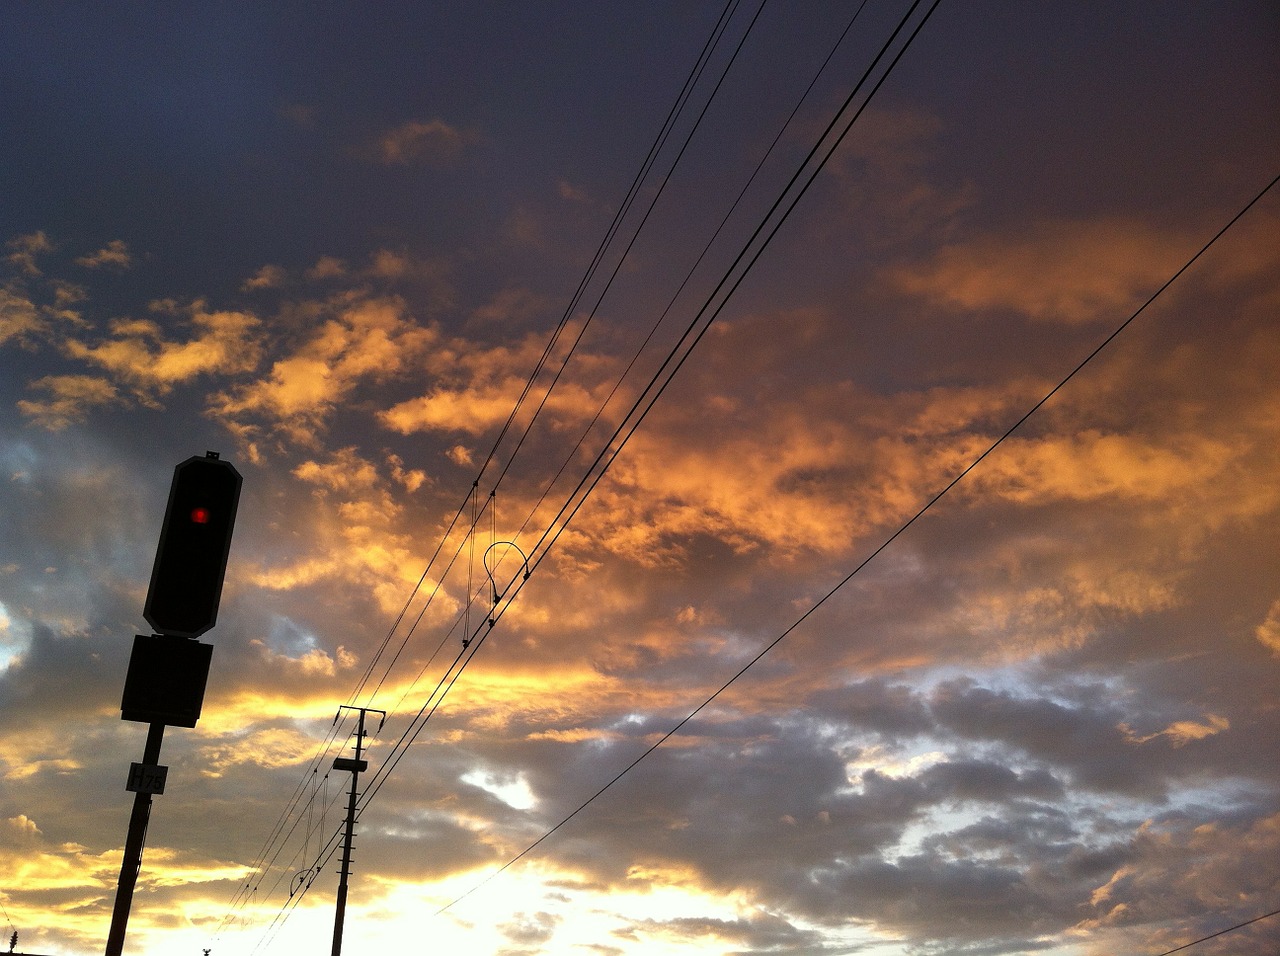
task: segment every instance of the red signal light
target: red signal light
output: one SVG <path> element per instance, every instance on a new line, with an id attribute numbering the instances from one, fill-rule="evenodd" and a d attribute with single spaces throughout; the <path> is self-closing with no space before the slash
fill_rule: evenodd
<path id="1" fill-rule="evenodd" d="M 143 615 L 158 634 L 195 638 L 215 625 L 241 486 L 241 476 L 230 464 L 219 459 L 215 453 L 207 453 L 204 458 L 192 457 L 175 467 Z"/>

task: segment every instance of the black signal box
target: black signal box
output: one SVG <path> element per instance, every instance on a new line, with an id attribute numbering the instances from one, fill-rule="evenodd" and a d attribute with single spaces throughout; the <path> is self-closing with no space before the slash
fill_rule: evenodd
<path id="1" fill-rule="evenodd" d="M 200 716 L 211 660 L 213 646 L 196 641 L 159 635 L 136 635 L 126 678 L 121 707 L 122 719 L 194 728 Z"/>
<path id="2" fill-rule="evenodd" d="M 216 621 L 242 480 L 233 466 L 210 451 L 204 458 L 196 456 L 176 465 L 144 610 L 145 620 L 159 633 L 182 637 L 196 637 L 211 629 Z"/>

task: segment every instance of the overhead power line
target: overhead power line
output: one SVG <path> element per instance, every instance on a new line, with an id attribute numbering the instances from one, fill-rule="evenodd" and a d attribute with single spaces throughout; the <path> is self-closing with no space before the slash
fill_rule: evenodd
<path id="1" fill-rule="evenodd" d="M 708 299 L 702 310 L 700 310 L 695 320 L 654 378 L 649 383 L 641 397 L 624 418 L 622 424 L 617 431 L 614 432 L 614 435 L 605 445 L 599 456 L 584 476 L 583 481 L 578 486 L 566 502 L 565 505 L 547 527 L 534 550 L 537 552 L 532 568 L 536 568 L 552 549 L 560 535 L 574 517 L 670 382 L 671 379 L 687 359 L 747 272 L 759 257 L 790 212 L 813 180 L 814 177 L 848 131 L 847 125 L 821 161 L 820 163 L 784 210 L 781 217 L 771 222 L 769 217 L 778 209 L 784 198 L 786 198 L 786 190 L 774 207 L 761 223 L 720 284 Z M 437 710 L 450 688 L 452 688 L 469 662 L 478 650 L 492 625 L 505 611 L 518 594 L 524 582 L 515 583 L 509 592 L 504 590 L 505 602 L 501 608 L 495 607 L 489 621 L 476 626 L 474 630 L 467 628 L 469 639 L 478 636 L 469 648 L 466 644 L 440 679 L 431 695 L 412 721 L 398 742 L 391 748 L 391 753 L 380 769 L 378 775 L 366 793 L 365 798 L 360 807 L 363 809 L 373 797 L 420 732 L 428 717 Z M 948 486 L 926 505 L 923 509 L 851 573 L 831 592 L 812 608 L 732 679 L 663 738 L 664 741 L 677 732 L 688 721 L 742 675 L 754 663 L 808 617 L 814 611 L 838 590 L 869 561 L 871 560 L 903 531 L 957 483 L 992 450 L 1019 426 L 1100 351 L 1130 322 L 1137 317 L 1137 312 L 1093 353 L 1080 364 L 1066 379 L 1021 419 L 1009 431 Z M 525 390 L 517 401 L 516 406 L 502 429 L 477 477 L 477 481 L 468 494 L 468 500 L 472 503 L 472 515 L 471 516 L 470 522 L 470 530 L 468 531 L 468 536 L 475 534 L 480 510 L 474 507 L 474 496 L 477 489 L 478 483 L 481 475 L 482 476 L 488 466 L 494 460 L 498 450 L 505 437 L 510 433 L 522 404 L 533 391 L 535 381 L 547 366 L 556 342 L 569 319 L 591 276 L 593 276 L 601 260 L 601 253 L 597 254 L 597 259 L 593 262 L 577 293 L 576 293 L 572 304 L 566 312 L 533 374 L 530 376 Z M 411 605 L 445 546 L 448 537 L 453 531 L 465 513 L 468 502 L 464 501 L 417 585 L 393 626 L 377 655 L 367 670 L 356 692 L 357 697 L 364 688 L 380 662 L 384 650 L 387 648 L 392 637 L 403 622 Z M 560 368 L 555 373 L 532 417 L 524 429 L 498 479 L 499 483 L 506 474 L 512 460 L 519 451 L 533 423 L 542 410 L 553 387 L 554 388 L 578 341 L 580 341 L 582 330 L 580 329 L 576 340 L 572 346 L 570 346 L 569 353 L 560 362 Z M 932 13 L 939 0 L 935 0 L 922 20 L 916 26 L 907 42 L 898 52 L 883 75 L 868 95 L 867 102 L 887 76 Z M 438 574 L 437 591 L 450 569 L 453 567 L 453 562 L 465 547 L 468 540 L 473 540 L 470 537 L 465 537 L 458 544 L 458 550 L 455 553 L 447 568 L 445 569 L 445 574 Z M 399 657 L 399 650 L 384 670 L 382 679 L 379 680 L 372 693 L 376 694 Z M 627 768 L 583 805 L 579 810 L 585 808 L 585 806 L 615 783 L 632 768 Z M 1199 257 L 1199 253 L 1153 296 L 1151 301 L 1157 296 Z M 526 854 L 577 813 L 577 810 L 525 851 Z M 332 857 L 337 845 L 331 840 L 329 845 L 319 855 L 326 860 Z M 417 625 L 417 621 L 409 629 L 400 646 L 402 651 Z M 291 909 L 299 902 L 293 898 L 282 908 L 281 915 L 286 909 Z M 601 247 L 602 253 L 608 241 L 616 231 L 612 225 L 606 241 Z M 466 605 L 469 608 L 469 603 L 473 599 L 472 588 L 469 586 L 466 601 Z M 701 331 L 695 331 L 698 322 L 704 318 L 704 311 L 707 317 L 704 324 L 702 325 Z M 638 763 L 650 752 L 662 743 L 661 741 L 635 761 Z M 908 19 L 921 0 L 916 0 L 916 3 L 913 4 L 907 15 Z M 763 234 L 763 241 L 753 248 L 752 243 Z M 720 294 L 724 290 L 718 304 L 713 305 L 717 294 Z M 828 134 L 825 134 L 815 147 L 816 151 Z M 733 270 L 741 265 L 741 271 L 735 277 Z M 861 109 L 865 108 L 866 102 L 864 102 L 853 119 L 860 115 Z M 797 181 L 794 177 L 791 184 L 787 187 L 789 190 Z M 805 168 L 802 166 L 796 177 L 799 177 Z M 680 347 L 688 344 L 683 352 L 680 352 Z M 511 861 L 506 865 L 509 866 L 521 857 Z M 621 222 L 620 218 L 615 219 L 615 225 Z M 278 926 L 278 923 L 273 921 L 272 927 Z M 422 613 L 419 613 L 418 620 L 421 621 Z M 721 30 L 722 33 L 724 28 L 720 27 L 719 23 L 718 28 Z M 904 17 L 903 25 L 908 21 Z M 647 217 L 641 221 L 641 227 Z M 1202 249 L 1201 254 L 1209 248 Z M 1223 232 L 1231 225 L 1224 227 Z M 845 107 L 842 107 L 841 113 L 844 112 Z M 721 23 L 725 22 L 722 15 Z M 294 832 L 292 827 L 289 832 Z M 646 165 L 646 171 L 650 166 Z M 831 127 L 827 128 L 830 133 Z M 848 123 L 851 125 L 853 120 Z M 327 752 L 327 745 L 326 745 L 326 752 Z"/>
<path id="2" fill-rule="evenodd" d="M 1159 954 L 1156 956 L 1171 956 L 1176 953 L 1184 951 L 1207 941 L 1239 930 L 1255 923 L 1280 915 L 1280 909 L 1278 909 L 1195 940 Z"/>
<path id="3" fill-rule="evenodd" d="M 702 77 L 716 48 L 725 35 L 732 20 L 741 4 L 741 0 L 731 0 L 722 10 L 720 18 L 703 48 L 695 64 L 643 162 L 609 228 L 585 274 L 560 319 L 535 367 L 493 444 L 472 485 L 471 497 L 476 494 L 486 469 L 496 459 L 498 451 L 505 437 L 509 434 L 521 408 L 533 392 L 535 383 L 547 367 L 556 344 L 568 326 L 597 271 L 608 256 L 608 249 L 612 245 L 638 197 L 644 182 L 654 167 L 695 87 Z M 725 65 L 721 70 L 719 78 L 687 133 L 674 158 L 670 163 L 640 216 L 640 222 L 631 230 L 631 237 L 617 258 L 614 267 L 605 280 L 604 288 L 600 292 L 565 352 L 556 363 L 557 367 L 529 419 L 524 425 L 510 453 L 495 480 L 485 506 L 473 515 L 468 531 L 469 536 L 476 534 L 479 520 L 487 508 L 492 513 L 493 498 L 544 410 L 553 392 L 591 324 L 640 234 L 665 191 L 690 142 L 701 125 L 707 111 L 756 23 L 768 0 L 762 0 Z M 474 537 L 468 537 L 459 547 L 450 563 L 439 577 L 439 582 L 413 623 L 406 632 L 396 653 L 384 669 L 383 675 L 366 703 L 371 703 L 411 638 L 436 593 L 465 545 L 465 541 L 473 541 Z M 464 609 L 469 611 L 474 596 L 469 585 Z M 454 528 L 452 523 L 441 542 L 440 548 Z M 466 507 L 464 502 L 455 518 L 455 523 Z M 369 674 L 376 667 L 377 661 L 370 663 Z M 393 634 L 400 621 L 399 617 L 391 629 Z M 378 657 L 385 651 L 387 643 L 385 640 Z M 572 458 L 572 451 L 565 464 Z M 433 562 L 439 554 L 439 547 Z"/>
<path id="4" fill-rule="evenodd" d="M 731 21 L 741 4 L 741 0 L 726 0 L 719 17 L 628 191 L 626 196 L 562 317 L 480 468 L 473 485 L 474 489 L 491 463 L 495 460 L 521 409 L 547 365 L 562 334 L 590 283 L 614 242 L 623 221 L 630 212 L 657 159 L 709 63 L 713 52 L 724 37 Z M 318 749 L 316 757 L 303 772 L 297 787 L 268 836 L 251 869 L 252 874 L 237 892 L 219 930 L 227 926 L 237 910 L 242 909 L 252 897 L 265 871 L 275 864 L 284 843 L 297 827 L 288 825 L 292 814 L 304 814 L 307 809 L 298 810 L 309 780 L 328 755 L 336 737 L 336 730 Z M 470 491 L 459 506 L 427 565 L 347 702 L 355 701 L 371 681 L 395 635 L 406 619 L 409 610 L 439 559 L 450 537 L 464 516 L 472 493 Z M 377 693 L 468 540 L 465 536 L 437 582 L 370 696 Z M 499 480 L 504 476 L 524 440 L 522 436 L 508 459 Z M 534 415 L 525 426 L 525 435 L 547 401 L 545 394 Z M 705 105 L 693 127 L 695 131 L 705 112 Z M 727 70 L 736 56 L 736 50 L 723 70 Z M 672 164 L 673 168 L 683 153 L 683 147 Z M 650 212 L 657 199 L 656 195 L 650 202 Z M 468 607 L 473 597 L 469 592 L 466 601 Z M 637 232 L 648 218 L 646 212 Z M 561 361 L 562 365 L 569 360 L 567 354 Z M 669 169 L 662 186 L 671 175 Z M 271 852 L 278 842 L 282 846 Z M 471 526 L 468 536 L 476 531 Z M 767 0 L 761 0 L 761 9 Z"/>
<path id="5" fill-rule="evenodd" d="M 865 97 L 850 116 L 850 108 L 909 23 L 923 0 L 915 0 L 801 163 L 783 191 L 651 379 L 531 551 L 530 573 L 538 568 L 653 407 L 756 261 L 783 224 L 940 3 L 935 0 L 902 44 Z M 415 741 L 484 642 L 496 621 L 504 614 L 528 579 L 527 574 L 504 599 L 504 603 L 471 635 L 455 660 L 456 669 L 448 670 L 437 685 L 438 696 L 427 699 L 414 725 L 409 727 L 367 788 L 362 807 L 374 798 L 409 746 Z"/>

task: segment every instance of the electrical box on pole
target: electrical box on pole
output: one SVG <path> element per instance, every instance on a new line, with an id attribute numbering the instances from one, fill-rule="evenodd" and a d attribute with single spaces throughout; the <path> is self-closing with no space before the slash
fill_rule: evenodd
<path id="1" fill-rule="evenodd" d="M 144 610 L 145 620 L 160 634 L 192 638 L 207 632 L 216 621 L 242 480 L 235 468 L 212 452 L 203 457 L 196 456 L 176 465 Z"/>
<path id="2" fill-rule="evenodd" d="M 194 728 L 201 714 L 213 649 L 211 645 L 192 640 L 155 635 L 135 635 L 121 703 L 121 717 L 125 720 Z"/>

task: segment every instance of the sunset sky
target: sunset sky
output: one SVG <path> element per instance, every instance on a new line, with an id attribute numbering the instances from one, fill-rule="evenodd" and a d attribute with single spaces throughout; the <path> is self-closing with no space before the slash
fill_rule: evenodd
<path id="1" fill-rule="evenodd" d="M 81 956 L 103 952 L 146 726 L 119 717 L 174 464 L 216 450 L 244 480 L 200 724 L 165 732 L 166 791 L 156 798 L 125 953 L 158 956 L 328 953 L 348 774 L 330 768 L 354 743 L 354 706 L 387 712 L 368 740 L 343 953 L 494 956 L 1155 955 L 1280 909 L 1280 189 L 1280 14 L 1272 0 L 1067 3 L 797 0 L 484 3 L 480 2 L 5 4 L 0 16 L 0 834 L 0 934 L 28 952 Z M 1280 949 L 1278 915 L 1185 950 L 1203 956 Z"/>

